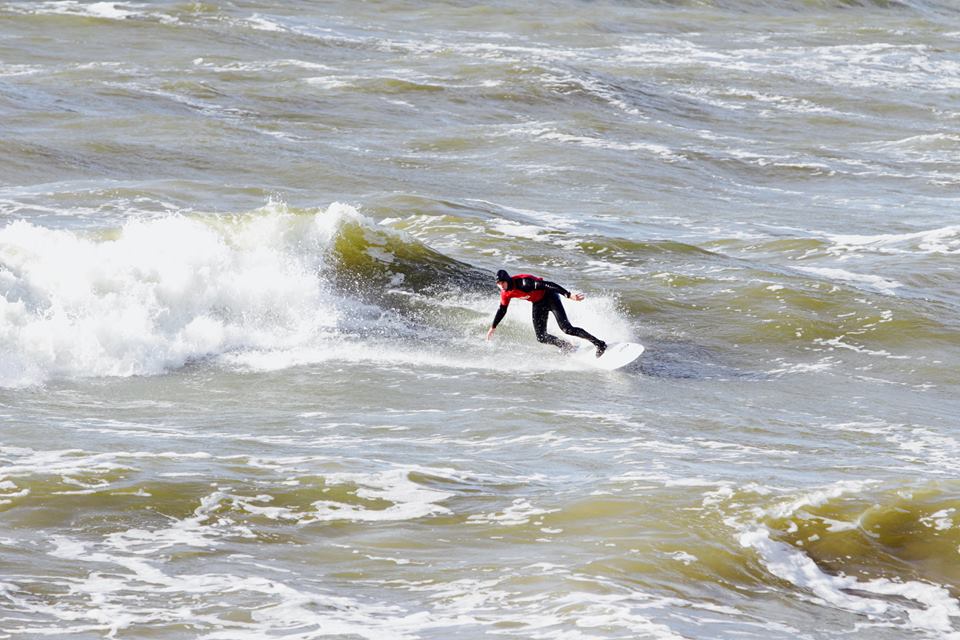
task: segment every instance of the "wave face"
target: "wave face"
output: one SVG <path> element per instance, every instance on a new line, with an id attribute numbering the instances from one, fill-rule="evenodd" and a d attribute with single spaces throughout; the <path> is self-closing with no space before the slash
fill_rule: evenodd
<path id="1" fill-rule="evenodd" d="M 21 387 L 57 380 L 162 374 L 202 360 L 249 362 L 270 360 L 265 354 L 286 353 L 289 364 L 344 356 L 345 345 L 368 357 L 379 348 L 377 340 L 392 340 L 394 344 L 449 343 L 478 321 L 477 304 L 495 310 L 491 272 L 477 269 L 433 250 L 406 233 L 378 223 L 348 205 L 336 204 L 324 210 L 296 210 L 274 203 L 249 214 L 224 217 L 169 215 L 145 221 L 131 220 L 119 228 L 89 232 L 49 229 L 20 220 L 0 229 L 0 345 L 5 353 L 0 386 Z M 609 311 L 602 300 L 585 315 L 598 318 Z M 627 335 L 615 322 L 609 331 Z"/>
<path id="2" fill-rule="evenodd" d="M 892 489 L 874 483 L 846 482 L 798 496 L 794 495 L 766 507 L 755 507 L 740 535 L 741 546 L 756 553 L 765 569 L 839 608 L 881 616 L 904 615 L 933 633 L 952 631 L 951 618 L 960 614 L 956 599 L 957 563 L 945 562 L 957 545 L 955 521 L 958 488 L 951 483 L 922 485 Z M 758 498 L 746 492 L 740 496 L 755 504 Z"/>
<path id="3" fill-rule="evenodd" d="M 0 385 L 17 386 L 61 378 L 162 374 L 192 361 L 240 350 L 270 350 L 319 345 L 340 335 L 355 310 L 334 284 L 339 281 L 379 288 L 408 276 L 419 285 L 440 283 L 449 259 L 436 266 L 414 254 L 429 252 L 420 244 L 381 229 L 348 206 L 334 205 L 325 211 L 297 212 L 275 205 L 245 216 L 214 219 L 177 215 L 146 221 L 130 221 L 117 230 L 93 234 L 43 228 L 25 221 L 13 222 L 0 230 L 0 323 L 4 358 Z"/>

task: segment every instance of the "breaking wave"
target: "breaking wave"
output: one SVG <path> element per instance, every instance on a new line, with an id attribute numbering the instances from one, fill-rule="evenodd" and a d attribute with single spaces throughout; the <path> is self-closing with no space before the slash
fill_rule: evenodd
<path id="1" fill-rule="evenodd" d="M 22 387 L 65 378 L 157 375 L 212 357 L 233 366 L 273 369 L 338 358 L 459 366 L 499 366 L 493 353 L 484 354 L 479 338 L 495 307 L 489 273 L 441 254 L 407 234 L 376 222 L 347 205 L 335 204 L 324 210 L 295 210 L 277 203 L 254 212 L 221 218 L 177 215 L 128 222 L 119 229 L 95 233 L 48 229 L 20 219 L 0 229 L 0 387 Z M 614 302 L 600 298 L 576 311 L 609 325 Z M 465 355 L 462 347 L 424 351 L 424 343 L 447 344 L 460 340 L 474 345 L 478 353 Z M 516 313 L 505 325 L 507 337 L 522 318 Z M 629 330 L 614 327 L 610 330 L 626 339 Z"/>

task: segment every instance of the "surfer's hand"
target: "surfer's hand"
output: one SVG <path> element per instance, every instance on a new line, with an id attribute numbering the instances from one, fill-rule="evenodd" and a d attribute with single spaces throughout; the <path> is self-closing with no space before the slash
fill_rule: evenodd
<path id="1" fill-rule="evenodd" d="M 486 335 L 486 341 L 490 341 L 494 333 L 495 330 L 492 326 L 488 331 Z"/>
<path id="2" fill-rule="evenodd" d="M 581 301 L 585 298 L 584 294 L 580 293 L 571 293 L 569 297 L 573 300 L 577 301 Z"/>

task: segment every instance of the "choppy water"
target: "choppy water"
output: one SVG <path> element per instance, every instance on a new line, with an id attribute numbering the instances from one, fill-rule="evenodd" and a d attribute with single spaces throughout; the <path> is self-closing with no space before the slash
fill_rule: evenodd
<path id="1" fill-rule="evenodd" d="M 960 638 L 960 372 L 960 221 L 960 7 L 948 0 L 753 0 L 597 2 L 271 2 L 0 2 L 0 638 L 549 638 L 553 639 Z M 607 339 L 641 341 L 648 352 L 625 371 L 605 373 L 535 343 L 525 302 L 515 302 L 491 345 L 482 339 L 498 303 L 491 273 L 500 268 L 538 273 L 589 296 L 566 306 L 574 322 Z"/>

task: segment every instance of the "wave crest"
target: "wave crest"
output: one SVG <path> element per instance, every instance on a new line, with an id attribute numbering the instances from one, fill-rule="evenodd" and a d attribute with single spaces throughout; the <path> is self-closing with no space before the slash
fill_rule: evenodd
<path id="1" fill-rule="evenodd" d="M 26 386 L 60 378 L 159 374 L 197 359 L 244 349 L 287 349 L 305 345 L 316 347 L 332 336 L 357 312 L 353 294 L 372 294 L 394 285 L 426 289 L 456 278 L 478 283 L 479 273 L 361 215 L 352 207 L 335 203 L 325 210 L 294 211 L 281 204 L 272 204 L 248 214 L 216 219 L 178 215 L 127 223 L 121 228 L 99 235 L 49 229 L 20 220 L 0 229 L 0 384 L 7 387 Z"/>

